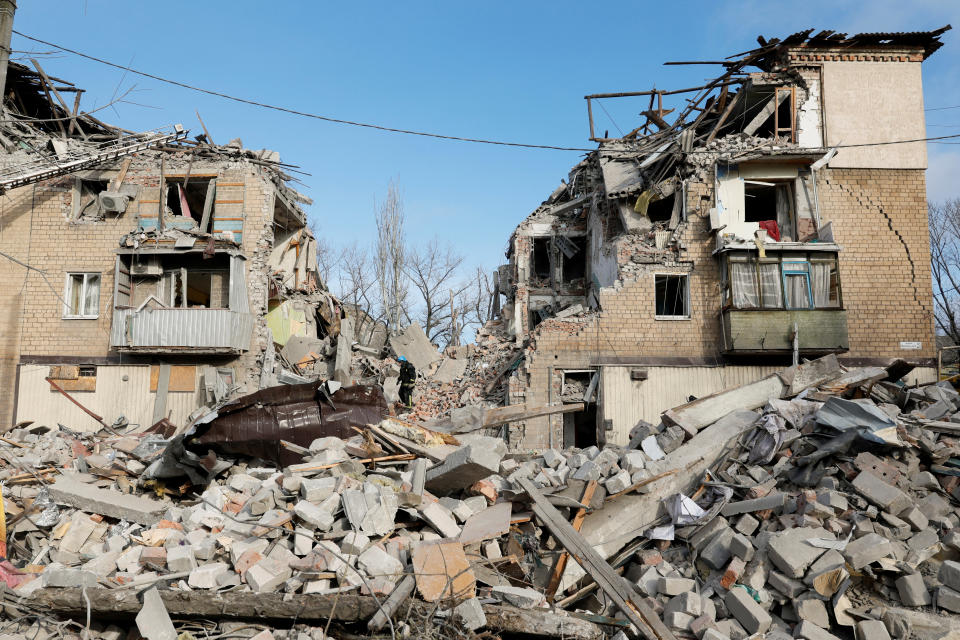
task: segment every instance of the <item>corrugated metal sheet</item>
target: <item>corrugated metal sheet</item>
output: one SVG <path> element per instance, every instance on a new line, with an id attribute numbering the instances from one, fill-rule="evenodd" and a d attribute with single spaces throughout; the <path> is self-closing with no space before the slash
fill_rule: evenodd
<path id="1" fill-rule="evenodd" d="M 618 444 L 627 444 L 630 430 L 641 419 L 656 425 L 663 411 L 686 402 L 690 395 L 701 397 L 715 392 L 753 382 L 783 368 L 778 366 L 675 367 L 644 367 L 649 374 L 646 380 L 636 381 L 630 380 L 630 370 L 638 367 L 604 366 L 602 370 L 601 381 L 603 420 L 613 420 L 613 431 L 608 433 L 608 441 Z"/>
<path id="2" fill-rule="evenodd" d="M 115 309 L 111 331 L 111 346 L 135 348 L 176 348 L 248 350 L 253 327 L 253 316 L 248 313 L 241 313 L 225 309 L 144 309 L 138 312 L 133 309 Z"/>
<path id="3" fill-rule="evenodd" d="M 150 391 L 150 366 L 117 365 L 113 366 L 97 366 L 96 392 L 70 392 L 73 397 L 110 424 L 122 414 L 132 423 L 147 427 L 152 424 L 153 407 L 156 394 Z M 16 421 L 28 420 L 53 427 L 59 422 L 72 429 L 83 431 L 94 431 L 100 428 L 99 424 L 58 392 L 51 392 L 51 387 L 45 380 L 51 367 L 44 365 L 21 365 Z M 200 392 L 168 392 L 166 407 L 174 424 L 180 425 L 186 422 L 187 416 L 202 404 Z"/>

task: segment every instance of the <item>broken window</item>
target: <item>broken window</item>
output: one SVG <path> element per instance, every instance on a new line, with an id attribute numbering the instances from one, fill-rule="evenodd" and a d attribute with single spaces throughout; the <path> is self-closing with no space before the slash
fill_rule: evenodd
<path id="1" fill-rule="evenodd" d="M 689 318 L 689 302 L 688 275 L 655 275 L 655 313 L 657 318 Z"/>
<path id="2" fill-rule="evenodd" d="M 531 259 L 531 266 L 532 274 L 535 278 L 542 279 L 549 279 L 551 276 L 551 262 L 550 258 L 551 238 L 547 237 L 545 238 L 533 238 L 533 247 Z"/>
<path id="3" fill-rule="evenodd" d="M 83 217 L 94 218 L 102 215 L 104 211 L 101 205 L 100 200 L 101 194 L 107 191 L 110 184 L 110 180 L 78 178 L 75 183 L 73 212 L 74 218 L 79 218 Z M 115 212 L 122 213 L 122 209 Z"/>
<path id="4" fill-rule="evenodd" d="M 671 195 L 649 203 L 647 210 L 647 215 L 652 222 L 669 222 L 672 217 L 675 204 L 675 193 Z"/>
<path id="5" fill-rule="evenodd" d="M 575 237 L 557 236 L 555 240 L 560 250 L 561 260 L 561 280 L 567 283 L 584 278 L 586 274 L 586 253 L 587 241 L 585 236 Z"/>
<path id="6" fill-rule="evenodd" d="M 773 92 L 761 92 L 756 96 L 761 100 L 755 104 L 763 105 L 754 117 L 744 128 L 744 133 L 766 138 L 779 138 L 795 142 L 796 131 L 795 114 L 795 87 L 788 86 L 786 87 L 776 87 Z"/>
<path id="7" fill-rule="evenodd" d="M 202 220 L 203 214 L 205 210 L 208 193 L 212 178 L 207 177 L 171 178 L 167 177 L 165 181 L 166 187 L 166 207 L 169 213 L 175 216 L 182 216 L 191 218 L 199 224 Z"/>
<path id="8" fill-rule="evenodd" d="M 161 301 L 168 306 L 176 308 L 229 308 L 229 272 L 225 270 L 193 270 L 185 268 L 164 270 L 161 287 Z"/>
<path id="9" fill-rule="evenodd" d="M 66 278 L 63 317 L 67 319 L 96 319 L 99 314 L 100 273 L 67 273 Z"/>
<path id="10" fill-rule="evenodd" d="M 751 180 L 745 180 L 744 222 L 767 223 L 760 226 L 767 231 L 767 236 L 774 241 L 790 241 L 795 239 L 794 202 L 792 186 L 791 182 L 782 182 Z"/>

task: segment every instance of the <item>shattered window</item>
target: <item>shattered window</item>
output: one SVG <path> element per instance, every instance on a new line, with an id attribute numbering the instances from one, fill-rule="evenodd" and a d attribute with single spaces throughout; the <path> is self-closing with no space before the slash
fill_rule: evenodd
<path id="1" fill-rule="evenodd" d="M 191 177 L 187 179 L 181 178 L 166 178 L 166 207 L 172 215 L 193 218 L 198 224 L 201 222 L 210 183 L 212 178 Z"/>
<path id="2" fill-rule="evenodd" d="M 533 248 L 531 260 L 532 275 L 539 279 L 549 279 L 551 275 L 550 244 L 550 238 L 533 238 Z"/>
<path id="3" fill-rule="evenodd" d="M 163 281 L 163 303 L 171 307 L 178 308 L 229 308 L 229 272 L 225 270 L 202 270 L 172 269 L 164 272 Z"/>
<path id="4" fill-rule="evenodd" d="M 99 309 L 100 273 L 68 273 L 66 279 L 63 317 L 71 319 L 93 319 L 98 317 Z"/>
<path id="5" fill-rule="evenodd" d="M 689 318 L 689 306 L 688 275 L 655 275 L 655 312 L 657 318 Z"/>
<path id="6" fill-rule="evenodd" d="M 584 278 L 586 274 L 586 252 L 587 242 L 586 237 L 572 237 L 558 236 L 557 240 L 562 240 L 559 244 L 562 257 L 562 265 L 561 269 L 563 282 L 569 282 Z"/>

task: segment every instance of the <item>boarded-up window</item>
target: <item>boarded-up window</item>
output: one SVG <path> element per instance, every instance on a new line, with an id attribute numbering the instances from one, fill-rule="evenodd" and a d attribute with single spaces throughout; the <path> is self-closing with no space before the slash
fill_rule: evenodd
<path id="1" fill-rule="evenodd" d="M 172 366 L 168 388 L 168 392 L 192 392 L 196 390 L 196 366 Z M 151 366 L 150 373 L 150 392 L 156 392 L 159 378 L 159 366 Z"/>
<path id="2" fill-rule="evenodd" d="M 96 391 L 97 367 L 92 365 L 62 365 L 58 366 L 50 366 L 48 378 L 65 391 L 91 392 Z M 57 392 L 57 390 L 50 384 L 50 391 Z"/>

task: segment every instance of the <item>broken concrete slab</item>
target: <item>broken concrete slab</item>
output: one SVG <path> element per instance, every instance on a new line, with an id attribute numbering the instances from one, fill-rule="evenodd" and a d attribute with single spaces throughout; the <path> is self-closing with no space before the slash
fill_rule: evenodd
<path id="1" fill-rule="evenodd" d="M 464 375 L 469 361 L 465 358 L 452 358 L 446 357 L 432 377 L 433 380 L 440 383 L 451 383 Z"/>
<path id="2" fill-rule="evenodd" d="M 475 596 L 476 579 L 464 552 L 463 545 L 453 540 L 437 540 L 419 543 L 412 551 L 412 560 L 418 591 L 424 599 L 429 602 L 444 600 L 471 598 Z"/>
<path id="3" fill-rule="evenodd" d="M 391 347 L 398 356 L 403 356 L 414 365 L 418 372 L 426 373 L 429 369 L 430 365 L 443 357 L 431 343 L 418 323 L 413 323 L 404 329 L 401 333 L 390 336 L 389 341 Z"/>
<path id="4" fill-rule="evenodd" d="M 466 521 L 460 534 L 459 539 L 462 544 L 469 544 L 499 537 L 509 531 L 512 512 L 512 503 L 505 502 L 496 504 L 469 517 Z"/>
<path id="5" fill-rule="evenodd" d="M 57 503 L 117 519 L 149 526 L 161 521 L 168 505 L 159 501 L 106 489 L 101 489 L 60 475 L 48 489 L 50 498 Z"/>
<path id="6" fill-rule="evenodd" d="M 499 472 L 499 466 L 502 454 L 490 448 L 471 444 L 459 448 L 447 456 L 443 462 L 427 470 L 426 479 L 426 487 L 432 492 L 448 492 L 463 489 L 470 486 L 476 482 Z"/>
<path id="7" fill-rule="evenodd" d="M 140 633 L 146 640 L 177 640 L 177 632 L 156 587 L 152 587 L 144 593 L 143 607 L 136 617 L 136 623 Z"/>

